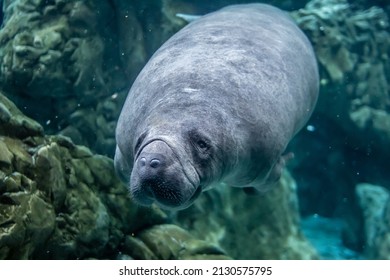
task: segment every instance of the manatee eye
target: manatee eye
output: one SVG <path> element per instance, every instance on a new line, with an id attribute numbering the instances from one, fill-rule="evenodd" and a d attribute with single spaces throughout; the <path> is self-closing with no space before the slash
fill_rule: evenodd
<path id="1" fill-rule="evenodd" d="M 194 129 L 193 129 L 188 132 L 190 142 L 191 142 L 196 151 L 204 156 L 205 156 L 210 152 L 211 148 L 211 146 L 209 140 L 205 135 L 201 134 L 198 130 Z"/>
<path id="2" fill-rule="evenodd" d="M 202 140 L 198 140 L 197 143 L 196 143 L 199 148 L 203 150 L 207 150 L 209 148 L 208 144 L 204 141 Z"/>

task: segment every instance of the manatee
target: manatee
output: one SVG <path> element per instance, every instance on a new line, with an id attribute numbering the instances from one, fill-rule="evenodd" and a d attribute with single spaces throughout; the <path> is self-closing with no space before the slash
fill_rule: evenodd
<path id="1" fill-rule="evenodd" d="M 200 193 L 220 183 L 230 186 L 259 190 L 267 189 L 279 179 L 286 160 L 289 156 L 284 154 L 287 145 L 291 139 L 307 122 L 315 106 L 318 96 L 319 78 L 316 58 L 309 40 L 286 13 L 274 7 L 263 4 L 246 4 L 229 6 L 195 20 L 168 39 L 152 56 L 133 83 L 119 117 L 116 130 L 115 168 L 120 177 L 127 185 L 134 200 L 141 205 L 148 206 L 154 203 L 162 208 L 180 210 L 190 206 Z"/>

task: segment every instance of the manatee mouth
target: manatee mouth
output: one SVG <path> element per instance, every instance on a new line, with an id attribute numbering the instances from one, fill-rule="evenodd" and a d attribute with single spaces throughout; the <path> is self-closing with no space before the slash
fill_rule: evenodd
<path id="1" fill-rule="evenodd" d="M 197 198 L 202 191 L 198 174 L 189 161 L 183 161 L 182 157 L 188 156 L 184 153 L 182 156 L 163 139 L 153 139 L 145 143 L 139 150 L 135 159 L 130 181 L 130 192 L 134 200 L 141 205 L 149 206 L 154 202 L 162 208 L 169 209 L 178 210 L 186 208 Z"/>
<path id="2" fill-rule="evenodd" d="M 171 205 L 164 205 L 156 201 L 156 204 L 160 207 L 167 210 L 182 210 L 187 208 L 192 205 L 194 201 L 198 198 L 202 191 L 202 187 L 199 185 L 195 190 L 190 198 L 185 202 L 181 204 Z"/>
<path id="3" fill-rule="evenodd" d="M 157 198 L 154 200 L 152 200 L 152 204 L 154 202 L 156 205 L 163 209 L 168 210 L 182 210 L 187 208 L 192 205 L 193 202 L 198 198 L 202 191 L 202 187 L 200 186 L 198 187 L 197 187 L 193 193 L 190 197 L 190 198 L 185 201 L 184 202 L 179 199 L 173 200 L 162 200 Z"/>

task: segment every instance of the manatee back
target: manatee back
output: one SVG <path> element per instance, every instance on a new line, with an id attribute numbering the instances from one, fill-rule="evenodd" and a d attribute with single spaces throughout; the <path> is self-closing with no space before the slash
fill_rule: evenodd
<path id="1" fill-rule="evenodd" d="M 209 86 L 204 88 L 208 98 L 224 94 L 231 95 L 227 98 L 237 109 L 246 104 L 245 112 L 252 117 L 248 121 L 264 120 L 269 116 L 272 127 L 278 125 L 289 138 L 299 130 L 306 123 L 314 108 L 317 100 L 319 80 L 317 62 L 311 44 L 307 38 L 286 12 L 265 4 L 230 5 L 193 22 L 172 38 L 161 50 L 161 57 L 165 53 L 186 52 L 184 56 L 179 55 L 173 60 L 181 60 L 171 71 L 179 70 L 180 74 L 204 73 L 198 76 L 194 76 L 199 82 Z"/>

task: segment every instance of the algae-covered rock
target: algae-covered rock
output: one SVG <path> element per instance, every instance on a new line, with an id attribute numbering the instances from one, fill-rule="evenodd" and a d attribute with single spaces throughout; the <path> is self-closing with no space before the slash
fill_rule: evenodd
<path id="1" fill-rule="evenodd" d="M 0 127 L 0 134 L 11 137 L 19 137 L 24 138 L 30 136 L 43 136 L 43 130 L 42 126 L 35 121 L 30 118 L 26 116 L 9 100 L 2 94 L 0 94 L 0 121 L 2 125 Z"/>
<path id="2" fill-rule="evenodd" d="M 390 191 L 380 186 L 364 183 L 356 185 L 356 192 L 359 209 L 361 211 L 364 239 L 364 248 L 367 258 L 372 259 L 390 259 Z"/>
<path id="3" fill-rule="evenodd" d="M 355 186 L 363 181 L 386 187 L 389 180 L 387 163 L 390 152 L 390 120 L 389 115 L 390 89 L 389 85 L 390 79 L 390 32 L 388 3 L 378 1 L 312 0 L 304 8 L 291 13 L 312 42 L 319 61 L 321 81 L 321 91 L 317 107 L 306 131 L 302 131 L 291 145 L 296 155 L 291 172 L 298 181 L 301 200 L 300 208 L 303 214 L 318 214 L 323 216 L 340 218 L 348 222 L 343 239 L 344 245 L 363 254 L 366 250 L 365 230 L 362 224 L 362 211 L 357 211 L 359 201 L 355 194 Z"/>
<path id="4" fill-rule="evenodd" d="M 167 1 L 127 1 L 123 0 L 103 1 L 82 0 L 59 1 L 36 1 L 19 0 L 11 2 L 4 0 L 4 21 L 0 33 L 1 50 L 0 55 L 0 89 L 4 90 L 7 96 L 17 103 L 24 113 L 38 121 L 51 134 L 60 133 L 71 138 L 75 143 L 85 145 L 102 154 L 113 156 L 115 148 L 114 132 L 117 118 L 128 90 L 139 71 L 159 45 L 180 28 L 184 26 L 185 22 L 175 17 L 172 13 L 166 12 Z M 188 8 L 181 11 L 189 12 Z"/>
<path id="5" fill-rule="evenodd" d="M 112 154 L 115 146 L 113 141 L 114 135 L 113 123 L 117 116 L 108 114 L 98 105 L 113 101 L 117 112 L 124 97 L 116 99 L 111 97 L 121 91 L 125 94 L 131 80 L 122 67 L 122 57 L 119 52 L 115 18 L 115 10 L 110 1 L 36 1 L 18 0 L 16 1 L 4 1 L 4 21 L 0 33 L 1 50 L 0 55 L 0 87 L 8 97 L 15 101 L 23 112 L 37 121 L 53 134 L 64 130 L 64 135 L 71 136 L 77 135 L 74 140 L 91 147 L 105 154 Z M 143 48 L 135 38 L 128 38 L 129 43 Z M 133 63 L 126 53 L 126 68 Z M 0 108 L 1 116 L 6 117 L 8 113 Z M 84 115 L 76 122 L 74 121 L 75 115 Z M 133 54 L 134 61 L 142 59 Z M 108 133 L 103 130 L 111 125 Z M 97 121 L 97 115 L 104 119 Z M 103 131 L 96 136 L 95 133 L 99 131 Z M 132 70 L 136 71 L 135 63 Z"/>
<path id="6" fill-rule="evenodd" d="M 166 225 L 158 225 L 139 233 L 139 237 L 154 253 L 157 259 L 163 259 L 165 260 L 174 259 L 228 259 L 223 251 L 219 247 L 211 245 L 210 243 L 196 239 L 186 231 L 179 227 L 174 225 L 164 224 Z"/>
<path id="7" fill-rule="evenodd" d="M 191 208 L 177 213 L 178 222 L 199 238 L 219 244 L 224 249 L 235 259 L 314 259 L 319 258 L 315 250 L 302 234 L 299 224 L 299 216 L 295 182 L 288 172 L 284 172 L 280 182 L 267 192 L 258 196 L 249 196 L 238 188 L 223 187 L 203 193 Z"/>
<path id="8" fill-rule="evenodd" d="M 312 0 L 302 9 L 292 12 L 294 18 L 312 41 L 320 65 L 321 83 L 321 91 L 317 111 L 316 111 L 342 128 L 351 140 L 363 150 L 370 152 L 378 152 L 378 156 L 390 154 L 390 136 L 389 132 L 390 114 L 388 110 L 390 103 L 390 59 L 390 27 L 388 15 L 385 10 L 372 4 L 361 6 L 365 9 L 356 8 L 360 5 L 351 5 L 347 0 Z"/>
<path id="9" fill-rule="evenodd" d="M 169 251 L 171 259 L 186 258 L 215 258 L 217 253 L 219 258 L 228 258 L 219 250 L 206 242 L 197 240 L 183 230 L 176 227 L 165 231 L 163 226 L 168 220 L 166 214 L 156 207 L 148 208 L 139 207 L 132 202 L 126 189 L 115 175 L 112 159 L 99 155 L 94 155 L 88 148 L 76 145 L 68 138 L 61 136 L 43 136 L 41 126 L 21 114 L 10 101 L 0 94 L 0 106 L 10 113 L 9 118 L 0 120 L 0 259 L 61 259 L 92 258 L 120 258 L 121 255 L 130 258 L 159 259 L 166 256 L 161 252 Z M 180 243 L 187 246 L 173 251 L 171 244 L 167 242 L 169 234 L 176 236 Z M 28 122 L 30 130 L 25 128 Z M 159 244 L 158 248 L 152 244 Z M 156 225 L 161 225 L 161 230 Z"/>
<path id="10" fill-rule="evenodd" d="M 19 172 L 14 172 L 9 175 L 1 174 L 0 191 L 0 259 L 28 259 L 35 253 L 37 248 L 43 247 L 45 242 L 53 232 L 55 225 L 55 213 L 54 208 L 51 204 L 47 202 L 43 193 L 37 190 L 37 184 Z"/>

